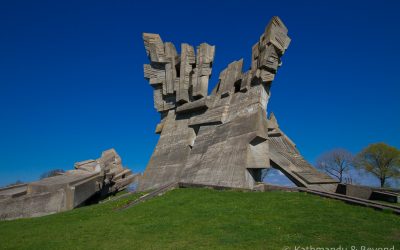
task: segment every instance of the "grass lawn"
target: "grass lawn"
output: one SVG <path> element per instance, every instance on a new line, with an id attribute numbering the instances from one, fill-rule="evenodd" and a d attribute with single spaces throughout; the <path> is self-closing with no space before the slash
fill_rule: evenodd
<path id="1" fill-rule="evenodd" d="M 400 216 L 385 212 L 346 204 L 340 201 L 323 198 L 304 193 L 272 192 L 254 192 L 220 191 L 204 189 L 188 189 L 174 190 L 133 207 L 123 211 L 114 211 L 115 208 L 137 197 L 135 195 L 119 200 L 77 209 L 68 212 L 37 218 L 0 222 L 0 248 L 29 249 L 184 249 L 192 248 L 215 249 L 292 249 L 296 246 L 331 247 L 361 246 L 374 247 L 394 247 L 400 250 Z"/>

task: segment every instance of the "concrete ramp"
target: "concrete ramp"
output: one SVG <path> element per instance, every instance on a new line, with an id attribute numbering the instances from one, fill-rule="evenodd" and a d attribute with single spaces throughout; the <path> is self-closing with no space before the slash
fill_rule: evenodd
<path id="1" fill-rule="evenodd" d="M 307 162 L 297 149 L 296 147 L 287 136 L 280 132 L 279 134 L 275 133 L 274 136 L 269 137 L 269 156 L 271 160 L 271 166 L 280 170 L 295 184 L 300 187 L 306 187 L 312 189 L 335 192 L 338 181 L 334 179 L 325 173 L 320 172 L 314 168 L 311 164 Z"/>

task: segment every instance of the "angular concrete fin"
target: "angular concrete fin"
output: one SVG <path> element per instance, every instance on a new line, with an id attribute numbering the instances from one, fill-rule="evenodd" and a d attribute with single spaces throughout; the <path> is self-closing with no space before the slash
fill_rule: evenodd
<path id="1" fill-rule="evenodd" d="M 265 46 L 263 45 L 267 45 L 270 43 L 274 45 L 278 50 L 280 54 L 283 54 L 288 47 L 290 43 L 291 39 L 287 36 L 288 30 L 279 17 L 275 16 L 274 16 L 269 23 L 266 28 L 263 37 L 264 35 L 264 42 L 266 43 L 261 45 Z"/>
<path id="2" fill-rule="evenodd" d="M 268 46 L 263 50 L 261 51 L 259 56 L 258 63 L 258 67 L 262 69 L 265 69 L 272 73 L 275 73 L 280 65 L 280 57 L 278 53 L 278 51 L 275 46 Z"/>
<path id="3" fill-rule="evenodd" d="M 160 63 L 162 63 L 166 61 L 165 55 L 165 51 L 163 42 L 158 34 L 147 33 L 143 33 L 143 38 L 146 51 L 147 55 L 149 58 L 151 62 Z"/>
<path id="4" fill-rule="evenodd" d="M 215 50 L 215 46 L 212 46 L 206 43 L 202 43 L 197 47 L 196 66 L 192 78 L 193 90 L 192 94 L 194 98 L 199 98 L 206 97 L 208 92 L 208 82 L 211 75 L 212 68 L 212 64 L 214 59 Z"/>
<path id="5" fill-rule="evenodd" d="M 178 87 L 177 92 L 176 101 L 179 103 L 185 103 L 190 101 L 189 93 L 189 89 L 191 84 L 191 73 L 193 68 L 193 64 L 195 64 L 195 55 L 193 47 L 188 44 L 184 43 L 181 46 L 181 53 L 180 70 L 180 74 L 179 89 Z"/>
<path id="6" fill-rule="evenodd" d="M 276 118 L 273 112 L 271 112 L 268 120 L 268 129 L 274 129 L 279 128 L 279 126 Z"/>
<path id="7" fill-rule="evenodd" d="M 258 41 L 257 43 L 253 45 L 252 49 L 251 66 L 251 72 L 253 72 L 253 73 L 257 70 L 258 66 L 258 60 L 260 52 L 259 43 Z"/>
<path id="8" fill-rule="evenodd" d="M 229 64 L 227 68 L 223 71 L 224 73 L 221 78 L 220 74 L 221 83 L 220 87 L 219 92 L 223 95 L 232 90 L 233 90 L 235 82 L 241 79 L 242 76 L 243 58 L 241 59 L 233 62 Z"/>
<path id="9" fill-rule="evenodd" d="M 158 65 L 144 64 L 144 77 L 149 80 L 149 84 L 154 87 L 156 85 L 163 85 L 163 84 L 165 81 L 165 70 L 162 65 Z"/>
<path id="10" fill-rule="evenodd" d="M 165 52 L 166 58 L 168 62 L 165 66 L 165 74 L 166 94 L 174 94 L 175 88 L 175 80 L 177 77 L 176 67 L 178 56 L 175 46 L 171 43 L 169 42 L 164 43 L 165 48 Z"/>

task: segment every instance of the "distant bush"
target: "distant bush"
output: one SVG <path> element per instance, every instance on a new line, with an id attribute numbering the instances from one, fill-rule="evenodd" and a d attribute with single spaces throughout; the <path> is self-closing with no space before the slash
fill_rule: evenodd
<path id="1" fill-rule="evenodd" d="M 23 184 L 25 182 L 23 182 L 19 180 L 16 180 L 18 181 L 9 184 L 4 187 L 10 187 L 11 186 Z"/>
<path id="2" fill-rule="evenodd" d="M 66 172 L 62 169 L 55 169 L 48 171 L 42 174 L 41 173 L 40 179 L 42 179 L 55 176 L 59 175 L 63 173 L 64 173 Z"/>

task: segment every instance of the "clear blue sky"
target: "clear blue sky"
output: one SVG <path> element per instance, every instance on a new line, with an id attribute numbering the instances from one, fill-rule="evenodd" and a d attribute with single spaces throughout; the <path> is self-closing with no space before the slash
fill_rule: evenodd
<path id="1" fill-rule="evenodd" d="M 371 143 L 383 141 L 400 149 L 400 63 L 400 1 L 179 1 L 0 1 L 0 186 L 17 180 L 30 181 L 37 179 L 42 172 L 55 168 L 71 169 L 76 161 L 99 157 L 102 150 L 114 147 L 121 156 L 124 164 L 136 172 L 144 170 L 159 136 L 153 133 L 160 116 L 153 108 L 152 89 L 143 77 L 142 64 L 148 62 L 143 46 L 141 32 L 159 33 L 164 41 L 170 41 L 178 46 L 183 42 L 197 45 L 204 41 L 216 46 L 216 57 L 210 87 L 214 86 L 219 73 L 229 62 L 243 57 L 248 68 L 251 54 L 251 46 L 256 42 L 272 15 L 279 15 L 288 27 L 292 43 L 283 58 L 283 64 L 273 84 L 269 110 L 275 113 L 282 129 L 294 140 L 305 157 L 312 162 L 322 153 L 337 147 L 345 148 L 355 153 Z"/>

